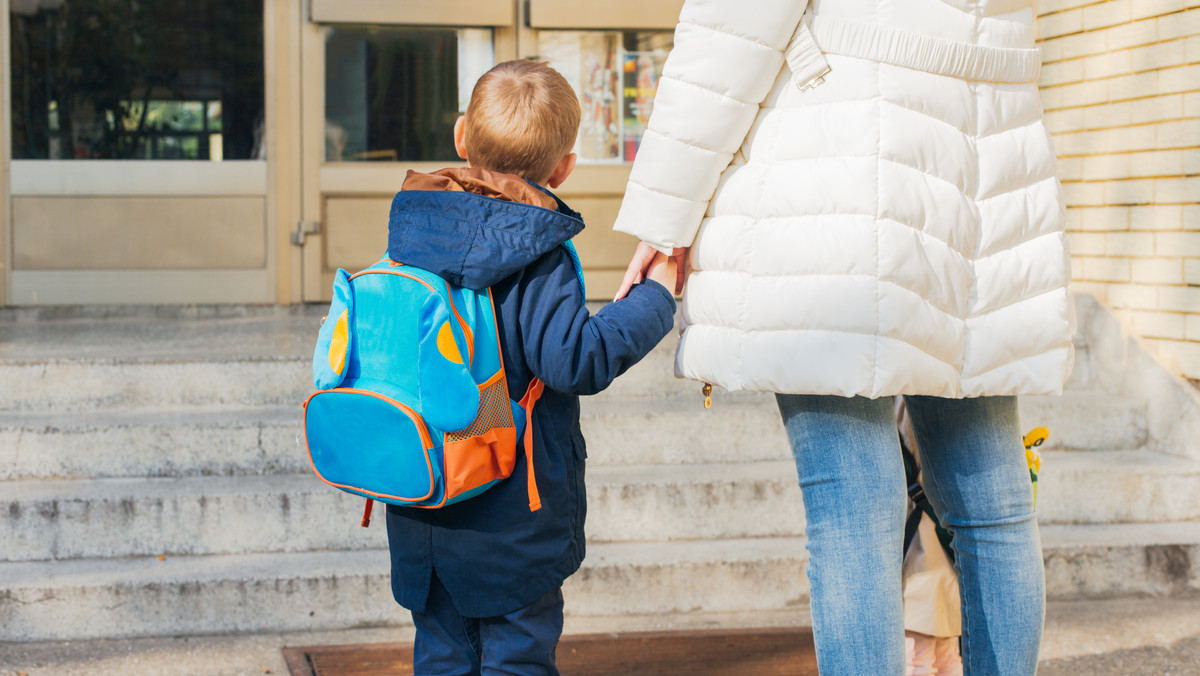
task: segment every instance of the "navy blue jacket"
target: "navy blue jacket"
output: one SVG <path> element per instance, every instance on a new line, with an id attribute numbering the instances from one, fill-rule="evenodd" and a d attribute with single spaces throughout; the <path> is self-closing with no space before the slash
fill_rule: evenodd
<path id="1" fill-rule="evenodd" d="M 531 513 L 528 502 L 524 448 L 519 449 L 514 474 L 477 497 L 437 510 L 387 506 L 387 525 L 392 565 L 392 589 L 398 604 L 424 613 L 433 570 L 448 591 L 460 615 L 487 618 L 514 612 L 556 587 L 578 569 L 585 555 L 584 524 L 586 505 L 584 478 L 585 446 L 579 423 L 579 396 L 599 392 L 651 350 L 672 329 L 675 301 L 664 287 L 650 280 L 634 287 L 625 298 L 589 314 L 571 254 L 561 245 L 583 229 L 581 217 L 555 196 L 557 210 L 470 193 L 403 190 L 393 200 L 389 228 L 389 258 L 426 269 L 468 288 L 492 287 L 509 393 L 519 399 L 535 375 L 546 384 L 532 418 L 535 474 L 543 508 Z"/>

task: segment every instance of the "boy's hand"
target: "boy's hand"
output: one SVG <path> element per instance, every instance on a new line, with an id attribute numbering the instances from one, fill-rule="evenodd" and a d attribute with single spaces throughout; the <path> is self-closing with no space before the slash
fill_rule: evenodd
<path id="1" fill-rule="evenodd" d="M 670 291 L 676 283 L 677 277 L 677 265 L 675 259 L 667 256 L 661 253 L 656 253 L 648 268 L 647 274 L 647 278 L 656 281 Z"/>
<path id="2" fill-rule="evenodd" d="M 644 242 L 639 242 L 616 295 L 614 301 L 622 299 L 634 285 L 645 279 L 650 265 L 660 254 Z M 669 290 L 673 288 L 676 295 L 680 294 L 684 286 L 689 248 L 683 247 L 674 249 L 670 257 L 675 261 L 676 276 L 673 285 L 668 282 L 663 285 Z"/>

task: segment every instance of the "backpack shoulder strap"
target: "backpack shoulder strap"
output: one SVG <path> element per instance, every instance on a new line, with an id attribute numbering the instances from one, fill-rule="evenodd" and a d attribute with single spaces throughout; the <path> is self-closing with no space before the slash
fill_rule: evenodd
<path id="1" fill-rule="evenodd" d="M 581 290 L 586 300 L 586 286 L 582 267 L 578 253 L 572 241 L 567 239 L 562 245 L 566 250 L 572 261 Z"/>

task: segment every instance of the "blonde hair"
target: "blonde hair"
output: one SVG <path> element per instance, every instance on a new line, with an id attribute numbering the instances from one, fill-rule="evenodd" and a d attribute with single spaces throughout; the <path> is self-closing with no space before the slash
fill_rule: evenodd
<path id="1" fill-rule="evenodd" d="M 483 75 L 474 86 L 466 114 L 464 140 L 471 166 L 493 171 L 514 174 L 536 183 L 544 183 L 560 160 L 572 151 L 580 122 L 580 107 L 574 91 L 562 75 L 544 63 L 527 60 L 501 62 Z"/>

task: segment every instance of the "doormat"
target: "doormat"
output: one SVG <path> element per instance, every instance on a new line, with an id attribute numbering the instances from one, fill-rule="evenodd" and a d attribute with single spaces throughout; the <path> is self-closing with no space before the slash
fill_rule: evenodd
<path id="1" fill-rule="evenodd" d="M 557 647 L 557 664 L 562 676 L 612 676 L 628 674 L 643 676 L 727 676 L 753 674 L 760 676 L 817 676 L 817 670 L 811 629 L 764 629 L 726 632 L 676 632 L 584 635 L 564 636 Z M 359 644 L 354 645 L 283 648 L 283 653 L 292 676 L 388 676 L 413 673 L 411 644 Z"/>

